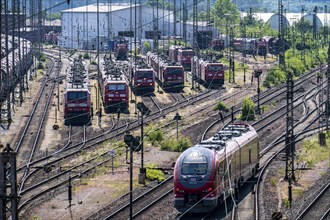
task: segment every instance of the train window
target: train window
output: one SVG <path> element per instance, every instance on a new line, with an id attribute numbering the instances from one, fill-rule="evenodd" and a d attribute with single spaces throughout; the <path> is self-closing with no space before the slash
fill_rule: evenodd
<path id="1" fill-rule="evenodd" d="M 195 55 L 194 51 L 181 51 L 181 55 L 184 56 L 194 56 Z"/>
<path id="2" fill-rule="evenodd" d="M 80 100 L 78 101 L 83 101 L 87 100 L 87 96 L 86 92 L 68 92 L 68 101 L 75 101 Z"/>
<path id="3" fill-rule="evenodd" d="M 124 91 L 126 87 L 124 84 L 113 84 L 108 86 L 108 90 L 113 91 Z"/>
<path id="4" fill-rule="evenodd" d="M 251 149 L 249 149 L 249 164 L 251 164 Z"/>
<path id="5" fill-rule="evenodd" d="M 171 74 L 175 75 L 178 74 L 182 74 L 183 72 L 184 71 L 180 68 L 167 68 L 167 74 Z"/>
<path id="6" fill-rule="evenodd" d="M 153 71 L 138 71 L 137 73 L 137 77 L 146 78 L 152 78 L 153 76 Z"/>
<path id="7" fill-rule="evenodd" d="M 209 67 L 208 65 L 208 70 L 211 71 L 222 71 L 223 70 L 223 66 L 217 65 L 210 65 Z"/>
<path id="8" fill-rule="evenodd" d="M 181 173 L 183 174 L 181 175 L 203 175 L 207 174 L 207 166 L 208 168 L 207 160 L 205 156 L 197 155 L 190 155 L 186 157 L 183 160 Z"/>
<path id="9" fill-rule="evenodd" d="M 182 168 L 182 175 L 203 175 L 207 174 L 207 163 L 183 163 Z"/>

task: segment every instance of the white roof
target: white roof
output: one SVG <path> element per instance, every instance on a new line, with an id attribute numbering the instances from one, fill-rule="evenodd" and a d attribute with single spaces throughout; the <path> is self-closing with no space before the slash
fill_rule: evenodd
<path id="1" fill-rule="evenodd" d="M 117 11 L 130 8 L 130 6 L 128 3 L 110 4 L 112 5 L 105 3 L 99 3 L 99 12 L 106 12 Z M 84 13 L 88 12 L 95 13 L 97 12 L 97 5 L 96 3 L 94 4 L 88 5 L 75 8 L 73 8 L 61 11 L 61 13 L 69 13 L 73 12 L 80 13 L 84 12 Z M 132 5 L 133 8 L 136 5 Z"/>

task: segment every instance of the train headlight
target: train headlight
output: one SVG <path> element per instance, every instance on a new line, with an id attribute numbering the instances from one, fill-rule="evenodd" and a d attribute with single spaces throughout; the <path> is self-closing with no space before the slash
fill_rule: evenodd
<path id="1" fill-rule="evenodd" d="M 176 193 L 184 193 L 184 190 L 183 190 L 179 188 L 175 188 Z"/>
<path id="2" fill-rule="evenodd" d="M 208 188 L 204 190 L 203 189 L 203 193 L 208 193 L 212 191 L 213 189 L 210 187 Z"/>

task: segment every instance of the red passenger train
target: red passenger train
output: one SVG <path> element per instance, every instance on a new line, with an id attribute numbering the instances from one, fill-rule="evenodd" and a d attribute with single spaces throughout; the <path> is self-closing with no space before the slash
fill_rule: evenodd
<path id="1" fill-rule="evenodd" d="M 184 69 L 182 65 L 180 65 L 173 63 L 169 63 L 162 57 L 156 54 L 149 52 L 147 54 L 147 59 L 148 65 L 152 68 L 159 83 L 164 89 L 175 90 L 182 90 L 184 87 Z"/>
<path id="2" fill-rule="evenodd" d="M 104 108 L 106 113 L 115 112 L 119 111 L 123 112 L 127 111 L 129 106 L 129 88 L 126 77 L 122 73 L 120 69 L 116 65 L 116 64 L 109 59 L 106 59 L 104 65 L 104 69 L 101 73 L 101 76 L 99 78 L 99 84 L 103 101 Z"/>
<path id="3" fill-rule="evenodd" d="M 209 212 L 233 193 L 238 197 L 238 191 L 241 185 L 256 173 L 259 166 L 259 138 L 257 132 L 250 125 L 244 124 L 233 124 L 227 126 L 211 138 L 200 143 L 184 151 L 177 160 L 174 169 L 174 207 L 180 212 Z"/>
<path id="4" fill-rule="evenodd" d="M 90 123 L 91 115 L 91 103 L 89 83 L 88 72 L 86 65 L 81 59 L 75 59 L 72 64 L 70 73 L 68 74 L 66 87 L 64 93 L 64 125 L 85 125 Z"/>

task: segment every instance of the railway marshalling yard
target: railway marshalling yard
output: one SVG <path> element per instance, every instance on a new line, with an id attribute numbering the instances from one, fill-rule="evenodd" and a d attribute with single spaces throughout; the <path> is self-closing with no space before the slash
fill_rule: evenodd
<path id="1" fill-rule="evenodd" d="M 28 182 L 30 186 L 41 180 L 46 179 L 65 170 L 70 170 L 66 176 L 62 176 L 48 184 L 41 185 L 39 189 L 46 189 L 71 177 L 73 188 L 71 207 L 68 201 L 68 182 L 33 200 L 20 210 L 20 219 L 103 219 L 106 215 L 98 217 L 95 213 L 103 213 L 112 202 L 129 191 L 129 174 L 125 156 L 124 147 L 116 148 L 124 136 L 114 137 L 130 128 L 134 135 L 140 135 L 140 126 L 134 126 L 134 122 L 138 117 L 134 102 L 130 103 L 129 114 L 121 114 L 118 121 L 117 114 L 103 114 L 101 119 L 94 114 L 91 125 L 86 127 L 86 136 L 84 144 L 84 131 L 82 127 L 74 126 L 69 133 L 69 128 L 63 124 L 63 92 L 65 83 L 59 85 L 59 102 L 56 97 L 57 89 L 52 95 L 52 102 L 47 112 L 47 117 L 42 129 L 42 135 L 34 158 L 38 158 L 55 153 L 48 161 L 60 158 L 65 151 L 63 147 L 69 142 L 72 146 L 78 143 L 80 151 L 72 156 L 55 163 L 50 172 L 45 172 L 42 168 L 36 172 L 36 177 Z M 146 132 L 153 128 L 159 128 L 163 130 L 165 138 L 176 139 L 176 123 L 171 123 L 176 112 L 183 116 L 178 126 L 180 137 L 187 136 L 194 145 L 201 139 L 202 134 L 211 123 L 219 119 L 219 114 L 212 110 L 218 100 L 222 100 L 229 106 L 234 106 L 235 110 L 240 108 L 243 98 L 247 96 L 256 98 L 257 90 L 257 81 L 251 82 L 251 74 L 254 66 L 258 66 L 264 70 L 262 80 L 267 73 L 267 69 L 276 61 L 270 57 L 265 60 L 258 57 L 256 61 L 249 56 L 248 63 L 250 69 L 247 73 L 246 83 L 243 82 L 243 71 L 236 71 L 236 84 L 230 84 L 227 79 L 223 90 L 212 91 L 201 100 L 194 98 L 208 90 L 201 85 L 199 90 L 191 90 L 191 79 L 188 75 L 182 97 L 156 89 L 154 99 L 159 106 L 159 117 L 152 122 L 145 118 L 145 128 Z M 283 181 L 285 164 L 283 153 L 279 154 L 268 168 L 262 182 L 261 198 L 260 219 L 269 219 L 274 212 L 280 212 L 289 219 L 294 219 L 330 178 L 329 144 L 323 147 L 317 146 L 317 139 L 305 136 L 310 140 L 304 148 L 301 140 L 296 145 L 297 150 L 296 171 L 297 182 L 293 183 L 293 202 L 290 210 L 287 203 L 287 182 Z M 285 116 L 281 115 L 284 110 L 279 110 L 285 103 L 285 92 L 267 101 L 266 95 L 273 95 L 281 90 L 281 86 L 277 88 L 263 89 L 265 97 L 261 99 L 264 111 L 262 115 L 256 115 L 256 120 L 248 123 L 255 124 L 261 140 L 261 150 L 265 149 L 270 143 L 285 132 Z M 25 94 L 22 106 L 15 106 L 12 125 L 9 130 L 1 130 L 1 144 L 9 143 L 13 148 L 18 141 L 32 108 L 36 103 L 36 98 L 44 78 L 46 74 L 39 74 L 29 81 L 30 89 Z M 299 100 L 296 100 L 295 118 L 300 119 L 306 116 L 305 123 L 311 122 L 318 114 L 311 109 L 317 108 L 312 96 L 316 82 L 316 74 L 312 73 L 312 76 L 300 83 L 296 82 L 297 89 L 295 96 L 305 99 L 305 104 L 298 104 Z M 145 140 L 144 159 L 145 164 L 155 163 L 157 167 L 167 169 L 170 176 L 173 164 L 180 153 L 161 150 L 159 144 Z M 181 215 L 173 207 L 171 194 L 137 218 L 142 219 L 174 219 Z M 236 215 L 243 219 L 252 219 L 254 214 L 252 196 L 253 189 L 241 198 L 236 209 Z M 147 181 L 145 185 L 138 184 L 138 177 L 141 153 L 134 153 L 133 185 L 135 197 L 158 183 L 154 181 Z M 104 133 L 103 141 L 87 149 L 88 140 Z M 70 64 L 68 58 L 63 56 L 60 74 L 64 75 Z M 112 171 L 111 157 L 106 153 L 116 147 L 114 162 L 114 175 Z M 97 101 L 94 86 L 91 89 L 95 113 L 99 110 L 96 105 Z M 22 196 L 22 202 L 39 192 L 31 190 Z M 177 110 L 165 111 L 165 106 L 178 105 Z M 220 128 L 222 122 L 218 122 L 208 135 Z M 229 219 L 230 209 L 224 214 L 219 213 L 215 214 Z M 263 157 L 263 161 L 276 150 L 267 151 Z M 145 97 L 134 97 L 135 103 L 143 101 Z M 96 79 L 91 79 L 91 85 L 97 85 Z M 98 164 L 97 168 L 84 172 L 89 168 Z M 27 131 L 27 136 L 32 135 L 35 131 Z M 91 159 L 91 161 L 82 166 L 78 165 Z M 56 130 L 52 129 L 55 124 L 60 127 Z M 230 114 L 224 119 L 229 122 Z M 156 106 L 147 106 L 151 109 L 156 109 Z M 215 219 L 218 217 L 212 216 L 208 219 Z M 192 215 L 184 218 L 193 219 Z M 72 56 L 79 56 L 78 52 Z M 38 118 L 42 114 L 37 112 Z M 234 115 L 238 117 L 239 113 Z"/>

